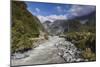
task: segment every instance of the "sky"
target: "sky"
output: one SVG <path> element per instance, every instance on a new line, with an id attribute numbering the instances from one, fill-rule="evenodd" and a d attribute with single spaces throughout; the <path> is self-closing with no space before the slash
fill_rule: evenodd
<path id="1" fill-rule="evenodd" d="M 50 21 L 52 22 L 59 19 L 61 20 L 65 20 L 73 18 L 80 16 L 83 16 L 88 14 L 96 10 L 95 8 L 97 8 L 95 6 L 91 5 L 82 5 L 68 4 L 62 4 L 52 3 L 48 3 L 34 2 L 25 2 L 27 5 L 27 10 L 33 14 L 34 15 L 38 17 L 41 22 Z"/>

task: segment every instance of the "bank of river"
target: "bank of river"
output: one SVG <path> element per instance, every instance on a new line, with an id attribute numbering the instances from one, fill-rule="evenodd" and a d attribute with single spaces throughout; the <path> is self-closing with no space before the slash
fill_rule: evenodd
<path id="1" fill-rule="evenodd" d="M 80 56 L 80 51 L 78 51 L 76 47 L 70 42 L 65 40 L 65 38 L 62 38 L 58 36 L 49 36 L 49 39 L 42 43 L 37 47 L 32 50 L 29 51 L 22 54 L 18 54 L 18 53 L 14 56 L 13 57 L 11 60 L 11 65 L 13 66 L 20 65 L 24 65 L 39 64 L 44 64 L 59 63 L 65 63 L 72 62 L 83 61 L 82 57 L 81 59 Z"/>

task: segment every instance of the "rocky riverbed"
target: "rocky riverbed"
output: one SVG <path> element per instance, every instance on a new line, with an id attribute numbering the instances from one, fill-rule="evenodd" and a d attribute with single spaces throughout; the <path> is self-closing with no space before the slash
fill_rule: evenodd
<path id="1" fill-rule="evenodd" d="M 11 65 L 14 66 L 19 65 L 23 65 L 38 64 L 44 64 L 59 63 L 64 63 L 75 62 L 82 61 L 85 60 L 80 57 L 81 50 L 80 52 L 75 46 L 73 46 L 75 45 L 70 42 L 65 40 L 65 38 L 62 38 L 58 36 L 49 36 L 49 39 L 45 42 L 42 43 L 37 47 L 27 52 L 21 53 L 23 54 L 17 53 L 12 56 L 11 57 Z"/>

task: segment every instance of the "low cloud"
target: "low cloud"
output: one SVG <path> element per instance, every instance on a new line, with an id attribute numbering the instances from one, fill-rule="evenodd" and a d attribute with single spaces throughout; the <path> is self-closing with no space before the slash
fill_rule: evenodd
<path id="1" fill-rule="evenodd" d="M 67 19 L 66 15 L 55 15 L 43 16 L 39 15 L 37 16 L 42 23 L 46 21 L 49 21 L 54 22 L 56 20 L 66 20 Z"/>

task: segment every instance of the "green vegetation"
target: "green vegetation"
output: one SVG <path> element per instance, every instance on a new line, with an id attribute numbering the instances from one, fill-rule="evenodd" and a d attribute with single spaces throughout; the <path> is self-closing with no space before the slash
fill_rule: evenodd
<path id="1" fill-rule="evenodd" d="M 70 25 L 71 29 L 69 29 L 69 32 L 65 33 L 66 37 L 67 40 L 72 42 L 73 43 L 74 43 L 77 48 L 82 50 L 82 54 L 81 54 L 84 59 L 87 59 L 91 61 L 94 60 L 96 60 L 96 31 L 95 24 L 96 26 L 95 22 L 95 18 L 92 18 L 88 19 L 88 21 L 86 23 L 82 24 L 79 23 L 79 21 L 73 21 L 72 19 L 70 24 L 72 25 Z"/>
<path id="2" fill-rule="evenodd" d="M 75 44 L 75 46 L 83 51 L 82 54 L 83 58 L 90 60 L 96 60 L 94 59 L 95 57 L 95 51 L 96 53 L 95 48 L 96 48 L 95 39 L 96 35 L 95 37 L 95 33 L 87 32 L 69 32 L 71 33 L 67 33 L 67 38 L 65 38 L 69 41 L 70 41 Z"/>
<path id="3" fill-rule="evenodd" d="M 27 9 L 27 6 L 24 2 L 12 1 L 12 17 L 11 28 L 12 26 L 11 30 L 12 28 L 11 35 L 12 33 L 11 40 L 12 46 L 11 44 L 12 53 L 17 52 L 21 52 L 28 51 L 26 50 L 32 49 L 33 45 L 32 46 L 32 41 L 29 40 L 29 38 L 31 38 L 38 37 L 40 33 L 39 31 L 42 30 L 44 30 L 41 23 L 40 22 L 37 18 L 38 17 L 33 16 Z"/>
<path id="4" fill-rule="evenodd" d="M 11 34 L 11 42 L 12 46 L 11 44 L 12 53 L 18 52 L 22 52 L 32 49 L 33 46 L 34 48 L 34 46 L 33 42 L 35 42 L 35 41 L 31 41 L 30 38 L 34 38 L 39 37 L 40 33 L 40 31 L 45 31 L 47 33 L 40 22 L 37 17 L 32 15 L 27 9 L 27 5 L 24 2 L 12 1 L 12 15 L 11 30 L 12 28 L 11 32 L 12 36 Z M 64 33 L 66 37 L 67 40 L 73 43 L 74 43 L 77 48 L 82 50 L 82 54 L 81 54 L 84 59 L 92 60 L 96 60 L 96 33 L 95 29 L 96 31 L 95 27 L 96 23 L 95 25 L 95 18 L 89 18 L 91 19 L 87 19 L 89 20 L 85 23 L 84 24 L 80 23 L 80 20 L 68 20 L 67 22 L 68 30 L 64 31 Z M 50 33 L 44 35 L 45 39 L 48 39 L 48 34 Z M 64 27 L 66 25 L 65 23 Z"/>
<path id="5" fill-rule="evenodd" d="M 96 60 L 96 54 L 93 52 L 92 52 L 90 48 L 86 48 L 82 53 L 82 55 L 84 59 L 88 59 L 90 61 Z"/>
<path id="6" fill-rule="evenodd" d="M 67 40 L 68 40 L 72 42 L 76 44 L 75 45 L 79 48 L 84 49 L 87 47 L 87 48 L 90 47 L 92 47 L 90 48 L 94 50 L 92 51 L 96 50 L 92 48 L 95 48 L 95 34 L 90 32 L 73 32 L 71 33 L 67 33 Z"/>

